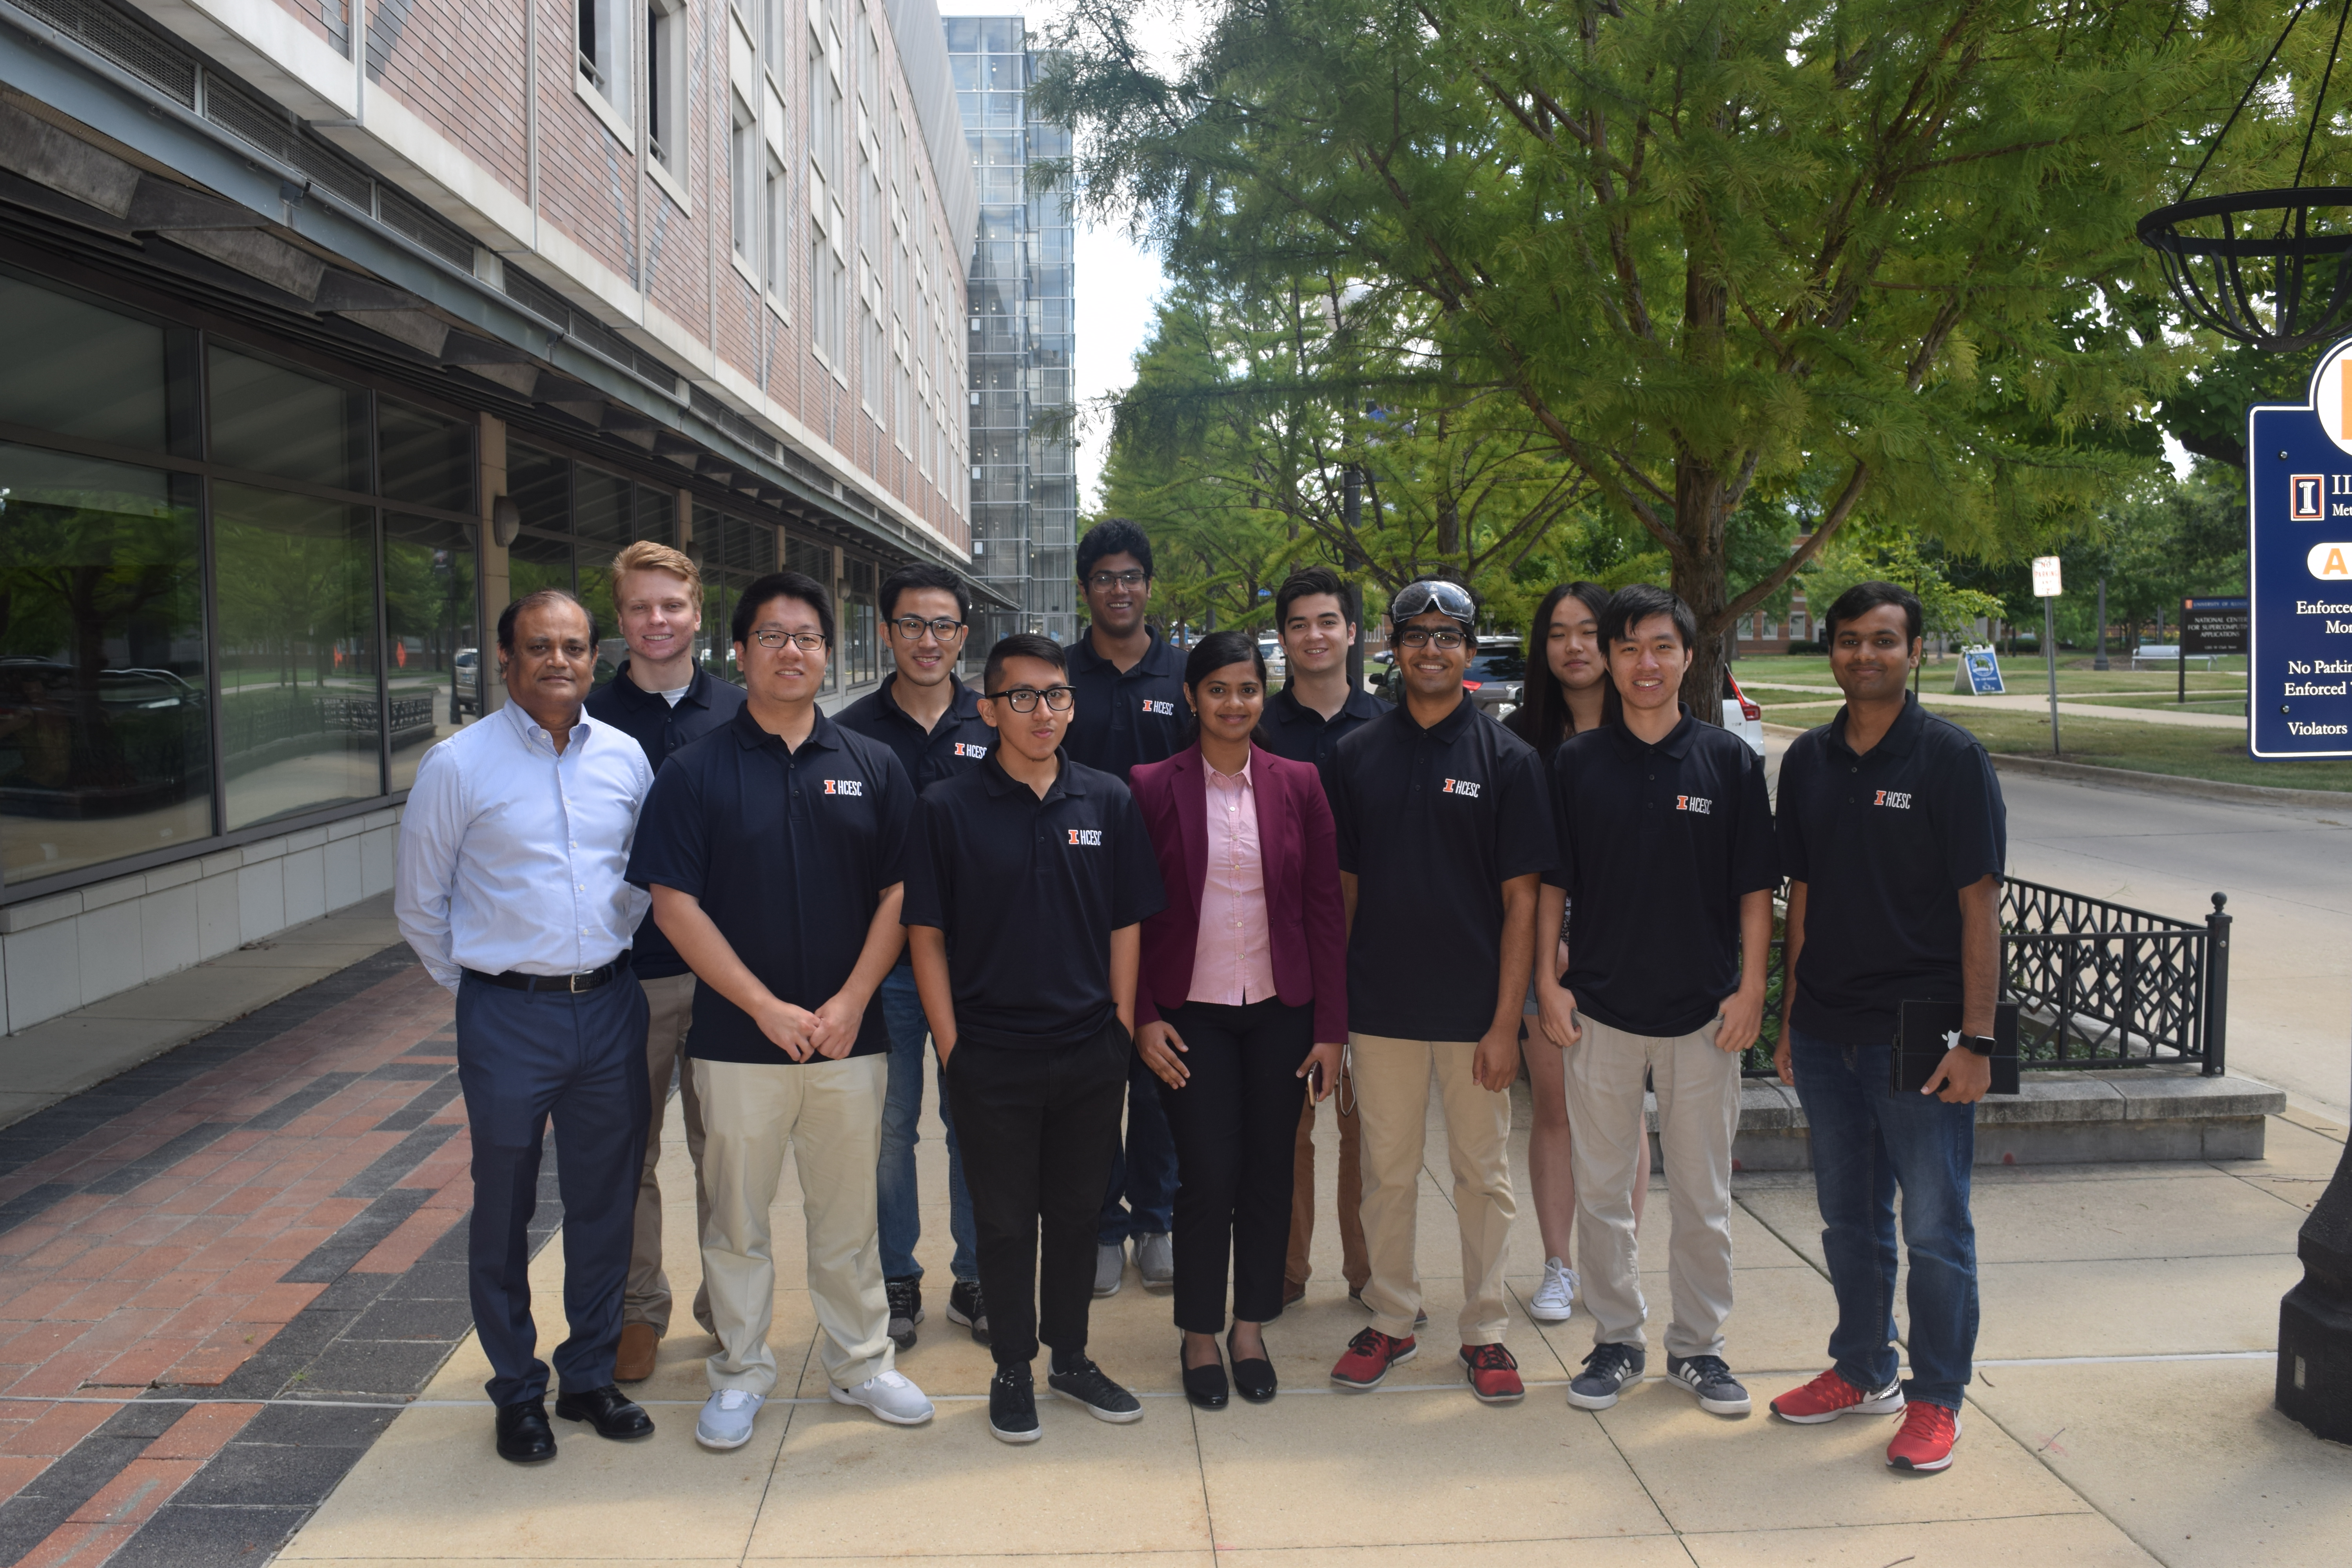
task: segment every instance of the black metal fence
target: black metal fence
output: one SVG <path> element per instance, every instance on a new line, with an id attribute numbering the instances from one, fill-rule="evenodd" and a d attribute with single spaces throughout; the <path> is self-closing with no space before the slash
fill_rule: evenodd
<path id="1" fill-rule="evenodd" d="M 2021 1005 L 2021 1053 L 2029 1066 L 2052 1068 L 2108 1068 L 2193 1063 L 2209 1078 L 2225 1072 L 2230 928 L 2224 893 L 2211 895 L 2212 911 L 2200 924 L 2030 881 L 2010 879 L 2002 887 L 2002 998 Z M 1763 1032 L 1742 1063 L 1747 1078 L 1772 1078 L 1772 1048 L 1780 1029 L 1782 977 L 1777 919 Z"/>

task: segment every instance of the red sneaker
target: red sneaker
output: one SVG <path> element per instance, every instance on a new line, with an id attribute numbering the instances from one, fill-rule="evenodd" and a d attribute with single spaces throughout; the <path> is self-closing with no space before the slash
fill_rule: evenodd
<path id="1" fill-rule="evenodd" d="M 1484 1404 L 1514 1404 L 1525 1396 L 1525 1388 L 1513 1355 L 1500 1342 L 1462 1346 L 1459 1354 L 1467 1370 L 1467 1379 L 1475 1397 Z"/>
<path id="2" fill-rule="evenodd" d="M 1949 1467 L 1960 1427 L 1957 1413 L 1936 1405 L 1910 1404 L 1901 1429 L 1886 1449 L 1889 1468 L 1928 1473 L 1938 1472 Z"/>
<path id="3" fill-rule="evenodd" d="M 1414 1338 L 1395 1339 L 1370 1327 L 1356 1335 L 1330 1373 L 1332 1381 L 1350 1388 L 1368 1389 L 1378 1386 L 1391 1367 L 1412 1358 L 1418 1352 Z"/>
<path id="4" fill-rule="evenodd" d="M 1829 1370 L 1803 1386 L 1771 1400 L 1769 1409 L 1784 1420 L 1796 1424 L 1821 1424 L 1846 1414 L 1891 1415 L 1906 1409 L 1906 1401 L 1899 1377 L 1875 1394 L 1858 1388 L 1834 1370 Z"/>

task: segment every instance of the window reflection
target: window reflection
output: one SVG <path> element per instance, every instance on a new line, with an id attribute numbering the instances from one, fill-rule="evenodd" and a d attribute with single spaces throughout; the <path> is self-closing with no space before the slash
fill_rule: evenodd
<path id="1" fill-rule="evenodd" d="M 484 655 L 477 618 L 476 561 L 471 527 L 394 513 L 386 515 L 384 557 L 385 605 L 391 647 L 386 679 L 390 735 L 390 784 L 394 791 L 410 788 L 425 749 L 481 715 Z"/>
<path id="2" fill-rule="evenodd" d="M 342 489 L 359 491 L 370 489 L 365 454 L 365 397 L 352 389 L 215 346 L 210 350 L 210 457 L 216 463 Z"/>
<path id="3" fill-rule="evenodd" d="M 0 275 L 0 320 L 8 322 L 8 373 L 0 378 L 0 419 L 95 440 L 158 451 L 187 449 L 191 432 L 170 429 L 194 422 L 172 418 L 167 408 L 166 330 Z M 193 352 L 193 333 L 178 332 L 174 336 Z"/>
<path id="4" fill-rule="evenodd" d="M 210 768 L 198 530 L 193 480 L 138 468 L 0 443 L 0 879 L 13 885 L 204 837 L 210 834 Z"/>
<path id="5" fill-rule="evenodd" d="M 215 480 L 212 489 L 220 637 L 221 730 L 227 826 L 231 830 L 291 813 L 378 795 L 383 787 L 375 633 L 373 521 L 369 510 Z"/>
<path id="6" fill-rule="evenodd" d="M 475 427 L 385 398 L 379 398 L 377 413 L 381 493 L 391 500 L 463 513 L 474 512 Z"/>

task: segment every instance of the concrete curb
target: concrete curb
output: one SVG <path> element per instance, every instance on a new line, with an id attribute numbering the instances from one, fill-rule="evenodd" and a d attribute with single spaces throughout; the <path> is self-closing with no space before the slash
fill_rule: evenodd
<path id="1" fill-rule="evenodd" d="M 2252 785 L 2090 765 L 2016 754 L 1990 753 L 1991 763 L 2000 770 L 2149 794 L 2200 798 L 2232 803 L 2287 806 L 2352 808 L 2352 791 L 2337 792 Z M 1792 739 L 1806 732 L 1803 728 L 1766 722 L 1762 727 L 1766 735 Z"/>

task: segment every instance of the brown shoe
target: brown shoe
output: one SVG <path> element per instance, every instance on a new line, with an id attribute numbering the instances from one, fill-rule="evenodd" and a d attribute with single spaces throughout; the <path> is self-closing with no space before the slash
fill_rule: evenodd
<path id="1" fill-rule="evenodd" d="M 1282 1297 L 1282 1304 L 1286 1307 L 1302 1300 L 1306 1294 L 1307 1289 L 1306 1284 L 1286 1280 Z"/>
<path id="2" fill-rule="evenodd" d="M 650 1377 L 656 1367 L 660 1335 L 652 1324 L 634 1321 L 622 1327 L 614 1377 L 617 1383 L 636 1383 Z"/>

